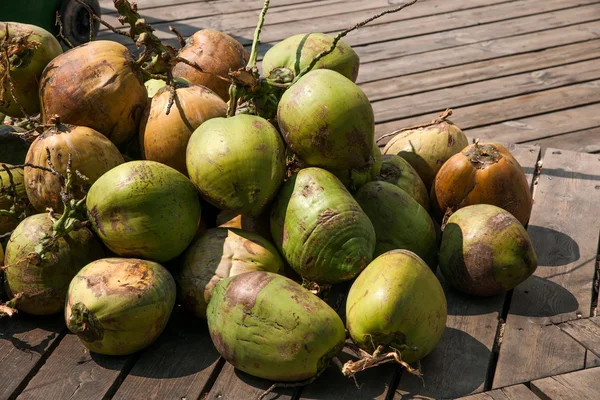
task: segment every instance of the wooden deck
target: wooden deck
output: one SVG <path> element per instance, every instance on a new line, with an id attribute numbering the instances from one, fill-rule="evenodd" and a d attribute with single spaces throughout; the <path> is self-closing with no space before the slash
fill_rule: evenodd
<path id="1" fill-rule="evenodd" d="M 372 100 L 377 114 L 377 135 L 430 119 L 447 106 L 456 110 L 453 120 L 467 131 L 468 136 L 522 144 L 509 146 L 525 170 L 533 191 L 534 206 L 528 230 L 540 262 L 536 274 L 508 294 L 484 299 L 463 296 L 444 286 L 448 302 L 448 326 L 438 347 L 422 361 L 423 381 L 391 364 L 356 375 L 360 389 L 332 366 L 309 387 L 279 390 L 268 399 L 358 399 L 467 398 L 471 400 L 600 399 L 600 317 L 596 317 L 600 269 L 599 248 L 600 154 L 586 154 L 600 151 L 600 1 L 547 0 L 479 0 L 459 1 L 425 0 L 401 13 L 387 17 L 347 37 L 363 59 L 358 82 Z M 272 383 L 241 373 L 220 358 L 209 338 L 205 322 L 176 307 L 168 327 L 159 340 L 141 353 L 124 357 L 108 357 L 90 354 L 73 334 L 67 333 L 62 317 L 34 318 L 21 313 L 11 320 L 0 320 L 0 399 L 174 399 L 255 399 Z M 139 0 L 140 10 L 167 39 L 169 23 L 187 35 L 200 28 L 213 27 L 230 33 L 248 45 L 262 0 L 172 1 L 173 6 L 163 6 L 164 0 Z M 311 31 L 336 32 L 398 1 L 325 0 L 321 1 L 273 0 L 263 35 L 262 51 L 292 33 Z M 111 0 L 103 0 L 106 20 L 116 25 L 115 15 L 108 13 Z M 116 38 L 105 31 L 100 38 Z"/>
<path id="2" fill-rule="evenodd" d="M 455 110 L 452 120 L 474 138 L 533 144 L 582 152 L 600 152 L 600 0 L 472 0 L 466 1 L 422 0 L 400 13 L 389 15 L 348 35 L 345 39 L 360 55 L 361 65 L 358 82 L 372 102 L 377 122 L 376 135 L 428 121 L 449 106 Z M 191 0 L 137 0 L 141 12 L 157 30 L 160 37 L 177 43 L 168 28 L 170 24 L 187 37 L 198 29 L 213 28 L 227 32 L 249 47 L 263 0 L 225 0 L 213 1 Z M 276 42 L 293 34 L 308 32 L 334 33 L 402 2 L 397 0 L 272 0 L 262 35 L 261 55 Z M 101 0 L 105 19 L 115 26 L 119 26 L 111 0 Z M 97 38 L 117 40 L 135 47 L 131 42 L 105 30 Z"/>

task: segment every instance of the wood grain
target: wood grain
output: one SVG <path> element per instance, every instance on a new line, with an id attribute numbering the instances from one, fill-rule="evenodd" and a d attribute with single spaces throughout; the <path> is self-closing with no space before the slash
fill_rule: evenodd
<path id="1" fill-rule="evenodd" d="M 157 341 L 143 352 L 119 388 L 113 398 L 128 400 L 133 398 L 146 399 L 168 399 L 181 400 L 182 398 L 193 399 L 199 398 L 202 392 L 208 389 L 211 376 L 220 357 L 213 345 L 208 332 L 206 322 L 191 315 L 177 305 L 165 331 Z"/>
<path id="2" fill-rule="evenodd" d="M 522 118 L 549 112 L 562 110 L 574 107 L 592 104 L 600 102 L 600 80 L 589 81 L 589 82 L 571 85 L 542 91 L 474 105 L 455 108 L 451 120 L 464 130 L 494 123 L 502 122 L 516 118 Z M 434 119 L 439 113 L 433 113 L 425 116 L 414 117 L 380 124 L 376 125 L 376 137 L 403 127 L 412 126 Z M 452 108 L 452 103 L 447 105 Z"/>
<path id="3" fill-rule="evenodd" d="M 407 116 L 424 114 L 451 107 L 458 110 L 463 106 L 482 103 L 494 100 L 522 95 L 594 80 L 600 78 L 600 59 L 594 59 L 561 66 L 544 69 L 540 69 L 520 74 L 468 84 L 411 95 L 409 102 L 404 96 L 372 103 L 378 122 L 383 122 L 395 119 L 399 115 Z"/>
<path id="4" fill-rule="evenodd" d="M 491 391 L 469 396 L 462 398 L 458 400 L 540 400 L 537 396 L 524 385 L 515 385 Z"/>
<path id="5" fill-rule="evenodd" d="M 73 334 L 68 334 L 59 344 L 36 375 L 32 379 L 17 399 L 22 400 L 51 399 L 80 399 L 84 400 L 103 399 L 120 376 L 125 366 L 132 361 L 132 356 L 104 356 L 90 353 L 81 343 L 78 337 Z"/>
<path id="6" fill-rule="evenodd" d="M 364 83 L 359 86 L 372 102 L 380 100 L 402 96 L 477 82 L 483 82 L 487 80 L 556 66 L 600 57 L 600 40 L 591 40 L 584 42 L 549 48 L 535 52 L 508 56 L 490 60 L 481 61 L 418 73 L 402 75 L 384 80 Z M 409 97 L 404 99 L 409 102 Z"/>
<path id="7" fill-rule="evenodd" d="M 584 368 L 586 349 L 555 324 L 590 316 L 592 288 L 600 225 L 600 216 L 597 212 L 597 206 L 600 195 L 600 156 L 547 148 L 543 158 L 543 167 L 536 190 L 535 204 L 529 224 L 528 230 L 538 256 L 538 268 L 533 276 L 514 289 L 493 385 L 493 387 L 502 387 Z"/>
<path id="8" fill-rule="evenodd" d="M 517 143 L 529 142 L 531 144 L 539 144 L 560 149 L 589 152 L 594 151 L 600 144 L 600 135 L 596 133 L 600 123 L 600 103 L 594 103 L 589 105 L 572 108 L 530 117 L 511 119 L 500 123 L 492 124 L 478 128 L 467 129 L 467 134 L 473 137 L 478 137 L 484 140 L 499 140 Z M 566 135 L 562 139 L 564 133 L 574 133 L 570 141 Z M 565 146 L 576 147 L 571 148 Z"/>
<path id="9" fill-rule="evenodd" d="M 23 313 L 19 313 L 9 319 L 0 319 L 0 399 L 12 399 L 16 396 L 40 367 L 43 361 L 59 342 L 66 332 L 66 328 L 63 320 L 60 316 L 44 317 L 27 315 Z"/>
<path id="10" fill-rule="evenodd" d="M 560 325 L 561 330 L 562 330 L 591 352 L 595 357 L 600 357 L 600 317 L 590 318 L 568 321 Z"/>
<path id="11" fill-rule="evenodd" d="M 531 382 L 531 390 L 543 400 L 576 399 L 579 400 L 597 400 L 599 396 L 598 383 L 600 379 L 600 367 L 598 368 L 593 368 L 562 375 L 555 376 L 544 379 Z"/>

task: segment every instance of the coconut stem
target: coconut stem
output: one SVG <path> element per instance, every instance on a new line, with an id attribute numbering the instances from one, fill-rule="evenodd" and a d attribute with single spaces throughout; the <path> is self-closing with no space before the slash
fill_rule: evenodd
<path id="1" fill-rule="evenodd" d="M 254 34 L 252 46 L 248 63 L 246 67 L 234 72 L 230 73 L 231 80 L 231 84 L 229 88 L 229 97 L 227 112 L 227 116 L 232 118 L 236 113 L 239 99 L 246 93 L 246 88 L 250 89 L 251 92 L 260 87 L 259 82 L 260 78 L 256 64 L 257 60 L 258 47 L 260 42 L 260 36 L 264 23 L 265 17 L 269 7 L 270 0 L 265 0 Z"/>
<path id="2" fill-rule="evenodd" d="M 264 24 L 265 16 L 268 10 L 270 0 L 265 0 L 263 7 L 259 16 L 259 20 L 254 33 L 253 41 L 250 55 L 248 63 L 246 67 L 252 69 L 256 68 L 257 59 L 258 47 L 260 43 L 260 35 Z"/>
<path id="3" fill-rule="evenodd" d="M 101 339 L 103 336 L 103 330 L 101 325 L 93 313 L 82 303 L 78 303 L 71 307 L 71 314 L 67 324 L 68 329 L 82 338 L 86 341 L 91 342 Z"/>
<path id="4" fill-rule="evenodd" d="M 413 0 L 397 7 L 392 9 L 386 10 L 371 17 L 359 23 L 352 27 L 341 32 L 336 35 L 332 44 L 330 48 L 320 53 L 315 57 L 313 59 L 309 65 L 296 76 L 293 82 L 295 82 L 307 73 L 311 71 L 315 66 L 319 60 L 332 53 L 335 49 L 339 41 L 345 36 L 349 33 L 360 28 L 377 19 L 388 14 L 399 12 L 405 8 L 410 6 L 414 4 L 420 0 Z"/>
<path id="5" fill-rule="evenodd" d="M 419 125 L 409 127 L 400 129 L 384 135 L 377 139 L 376 140 L 376 144 L 388 137 L 393 136 L 405 131 L 410 130 L 428 127 L 434 125 L 438 124 L 447 120 L 447 118 L 453 114 L 453 109 L 447 109 L 431 122 Z"/>

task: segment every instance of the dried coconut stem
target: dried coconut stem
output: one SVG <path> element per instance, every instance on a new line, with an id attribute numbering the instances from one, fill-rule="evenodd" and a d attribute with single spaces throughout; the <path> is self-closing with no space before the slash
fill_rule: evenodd
<path id="1" fill-rule="evenodd" d="M 315 66 L 319 60 L 332 53 L 335 49 L 339 41 L 345 36 L 349 33 L 360 28 L 377 19 L 388 14 L 395 13 L 400 11 L 414 4 L 420 0 L 413 0 L 403 4 L 395 8 L 384 11 L 371 17 L 364 21 L 360 22 L 354 26 L 341 32 L 336 35 L 332 44 L 330 48 L 318 54 L 305 69 L 300 72 L 294 79 L 294 83 L 295 82 L 307 73 L 311 71 Z"/>
<path id="2" fill-rule="evenodd" d="M 401 365 L 406 368 L 408 372 L 419 377 L 423 377 L 421 371 L 410 366 L 409 364 L 402 360 L 400 351 L 393 349 L 393 351 L 384 353 L 386 347 L 380 344 L 372 355 L 368 355 L 357 361 L 349 361 L 345 363 L 342 369 L 343 376 L 352 377 L 357 373 L 386 363 L 394 362 Z"/>
<path id="3" fill-rule="evenodd" d="M 181 34 L 177 29 L 170 25 L 169 24 L 169 29 L 172 33 L 173 31 L 177 37 L 178 40 L 181 47 L 183 48 L 186 44 L 185 40 Z"/>
<path id="4" fill-rule="evenodd" d="M 453 113 L 452 109 L 446 109 L 440 116 L 428 123 L 400 129 L 384 135 L 377 139 L 375 143 L 378 143 L 387 137 L 394 136 L 402 132 L 415 129 L 424 128 L 430 126 L 446 121 L 448 117 L 452 115 Z"/>
<path id="5" fill-rule="evenodd" d="M 11 317 L 19 311 L 16 309 L 16 305 L 18 301 L 22 296 L 22 293 L 17 293 L 12 299 L 3 304 L 0 304 L 0 318 L 5 317 Z"/>
<path id="6" fill-rule="evenodd" d="M 63 34 L 63 26 L 60 14 L 57 10 L 56 13 L 55 25 L 59 25 L 59 31 L 58 35 L 70 48 L 74 48 L 75 46 L 70 42 L 68 38 L 66 38 Z"/>

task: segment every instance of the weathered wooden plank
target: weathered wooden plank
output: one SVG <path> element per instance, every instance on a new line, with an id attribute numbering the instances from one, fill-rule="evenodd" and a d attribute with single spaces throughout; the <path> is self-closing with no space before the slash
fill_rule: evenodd
<path id="1" fill-rule="evenodd" d="M 444 88 L 487 80 L 540 69 L 553 67 L 566 64 L 600 57 L 600 40 L 591 40 L 589 41 L 550 48 L 531 53 L 521 54 L 440 69 L 425 72 L 399 76 L 385 80 L 363 83 L 360 86 L 370 100 L 374 101 Z"/>
<path id="2" fill-rule="evenodd" d="M 600 142 L 600 137 L 595 141 L 586 140 L 598 135 L 595 130 L 600 124 L 600 104 L 596 103 L 585 106 L 577 107 L 525 118 L 512 118 L 507 121 L 467 130 L 468 135 L 486 140 L 499 140 L 520 143 L 525 141 L 542 144 L 546 143 L 546 147 L 551 147 L 568 150 L 590 152 L 595 150 L 594 142 Z M 579 149 L 564 147 L 570 144 L 561 140 L 559 135 L 571 132 L 581 132 L 584 137 L 583 143 L 576 140 L 571 141 L 571 145 L 580 146 L 591 145 L 591 150 Z M 553 142 L 557 144 L 551 146 Z"/>
<path id="3" fill-rule="evenodd" d="M 268 389 L 272 384 L 272 382 L 249 375 L 236 369 L 230 363 L 225 363 L 215 382 L 210 391 L 203 400 L 238 399 L 256 399 Z M 299 389 L 276 389 L 271 396 L 266 399 L 290 400 Z"/>
<path id="4" fill-rule="evenodd" d="M 531 72 L 469 84 L 440 89 L 412 95 L 408 97 L 403 96 L 372 103 L 378 122 L 383 122 L 395 119 L 398 115 L 407 116 L 424 114 L 445 108 L 449 105 L 453 108 L 520 95 L 528 93 L 533 93 L 576 83 L 581 83 L 600 78 L 600 58 L 546 69 L 539 69 Z"/>
<path id="5" fill-rule="evenodd" d="M 423 381 L 409 374 L 403 373 L 394 398 L 399 400 L 406 397 L 447 398 L 459 397 L 484 390 L 499 322 L 505 300 L 505 294 L 488 298 L 478 298 L 461 294 L 449 287 L 444 281 L 443 277 L 438 273 L 446 295 L 448 306 L 447 328 L 440 342 L 430 355 L 421 361 Z M 505 144 L 526 172 L 528 181 L 531 185 L 540 149 L 534 146 L 513 145 Z"/>
<path id="6" fill-rule="evenodd" d="M 595 355 L 600 358 L 600 316 L 590 318 L 568 321 L 560 325 L 561 330 L 562 330 Z"/>
<path id="7" fill-rule="evenodd" d="M 384 18 L 385 23 L 376 23 L 370 24 L 346 36 L 343 40 L 355 47 L 368 45 L 374 42 L 382 43 L 378 46 L 385 46 L 384 42 L 389 42 L 390 46 L 395 47 L 396 43 L 391 41 L 409 37 L 413 39 L 417 36 L 472 27 L 502 20 L 538 14 L 550 11 L 564 9 L 575 6 L 589 4 L 596 0 L 551 0 L 547 1 L 535 0 L 520 0 L 507 3 L 501 2 L 483 7 L 471 8 L 417 18 L 405 19 L 413 16 L 413 8 L 400 13 Z M 357 12 L 349 4 L 346 10 L 352 10 L 352 12 L 342 14 L 336 21 L 332 21 L 330 17 L 323 17 L 311 18 L 311 31 L 321 31 L 332 35 L 351 26 L 355 23 L 365 19 L 367 12 Z M 281 40 L 290 35 L 290 32 L 305 32 L 307 27 L 303 16 L 302 19 L 284 24 L 269 25 L 261 36 L 261 41 L 267 45 Z M 248 32 L 241 30 L 233 30 L 232 34 L 248 38 Z M 362 62 L 369 62 L 370 58 L 362 58 Z M 376 13 L 386 8 L 370 11 Z M 374 48 L 373 53 L 378 51 Z"/>
<path id="8" fill-rule="evenodd" d="M 506 386 L 584 368 L 585 364 L 585 348 L 570 337 L 555 324 L 589 316 L 591 307 L 592 287 L 600 224 L 600 214 L 596 213 L 600 194 L 600 156 L 552 149 L 547 149 L 543 158 L 543 168 L 536 189 L 535 204 L 529 224 L 528 230 L 538 256 L 538 268 L 533 276 L 514 289 L 493 384 L 494 388 Z"/>
<path id="9" fill-rule="evenodd" d="M 589 369 L 551 377 L 531 382 L 531 390 L 544 400 L 574 399 L 581 400 L 598 400 L 600 393 L 598 386 L 598 382 L 600 379 L 600 368 Z"/>
<path id="10" fill-rule="evenodd" d="M 594 4 L 578 7 L 546 13 L 538 14 L 470 27 L 403 39 L 394 40 L 387 42 L 379 42 L 355 48 L 361 59 L 362 65 L 381 60 L 393 59 L 407 55 L 423 53 L 431 51 L 484 42 L 490 40 L 495 40 L 505 37 L 510 37 L 587 22 L 596 20 L 600 18 L 600 7 Z"/>
<path id="11" fill-rule="evenodd" d="M 469 106 L 457 107 L 451 119 L 463 129 L 467 129 L 524 117 L 586 105 L 600 102 L 600 80 L 587 82 L 509 98 Z M 412 126 L 434 119 L 442 110 L 438 112 L 427 115 L 387 122 L 376 125 L 376 137 L 403 127 Z M 448 104 L 449 108 L 453 104 Z"/>
<path id="12" fill-rule="evenodd" d="M 458 400 L 540 400 L 537 396 L 524 385 L 520 384 L 522 385 L 517 385 L 503 388 L 491 391 L 464 397 Z"/>
<path id="13" fill-rule="evenodd" d="M 485 41 L 458 46 L 374 62 L 361 65 L 358 82 L 363 83 L 390 78 L 403 74 L 409 74 L 479 61 L 488 60 L 510 55 L 520 54 L 577 42 L 581 42 L 592 39 L 597 39 L 600 34 L 600 21 L 594 21 L 571 26 L 553 29 L 516 36 L 492 39 Z"/>
<path id="14" fill-rule="evenodd" d="M 10 399 L 14 398 L 40 366 L 43 361 L 58 343 L 66 331 L 63 319 L 59 316 L 45 317 L 27 315 L 21 312 L 10 319 L 1 319 L 0 324 L 0 399 Z"/>
<path id="15" fill-rule="evenodd" d="M 90 353 L 82 344 L 76 335 L 68 334 L 59 344 L 36 375 L 31 380 L 18 398 L 20 400 L 55 399 L 103 399 L 118 379 L 126 365 L 131 361 L 133 357 L 123 356 L 104 356 Z"/>
<path id="16" fill-rule="evenodd" d="M 595 153 L 600 152 L 600 125 L 593 128 L 575 132 L 563 134 L 556 136 L 538 139 L 523 141 L 526 143 L 535 144 L 545 148 L 546 147 L 558 148 L 573 151 Z M 593 119 L 596 114 L 590 113 L 590 119 Z M 600 107 L 596 106 L 596 112 L 600 113 Z"/>
<path id="17" fill-rule="evenodd" d="M 134 398 L 147 399 L 196 399 L 208 388 L 211 376 L 219 359 L 219 355 L 213 345 L 208 332 L 206 322 L 194 317 L 177 305 L 165 331 L 157 341 L 143 352 L 115 394 L 113 399 L 130 399 Z"/>

